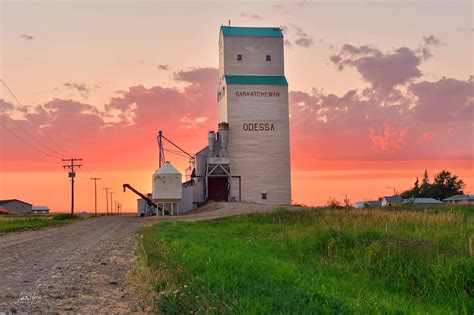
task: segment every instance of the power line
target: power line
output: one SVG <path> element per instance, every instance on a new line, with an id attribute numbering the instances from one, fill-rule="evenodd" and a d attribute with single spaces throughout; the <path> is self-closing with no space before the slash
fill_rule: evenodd
<path id="1" fill-rule="evenodd" d="M 35 123 L 41 133 L 42 133 L 55 145 L 62 151 L 66 153 L 66 155 L 61 153 L 49 146 L 43 143 L 36 138 L 24 127 L 17 123 L 17 121 L 9 117 L 5 111 L 1 110 L 0 111 L 4 113 L 6 117 L 12 121 L 16 126 L 20 128 L 33 140 L 40 145 L 54 153 L 59 158 L 63 158 L 66 156 L 77 156 L 71 153 L 62 146 L 49 135 L 34 118 L 33 116 L 27 117 L 34 123 Z M 1 82 L 20 107 L 25 110 L 28 108 L 22 104 L 18 98 L 13 92 L 3 79 L 0 79 Z M 85 167 L 86 172 L 91 172 L 85 163 L 83 163 L 84 169 Z M 12 131 L 9 132 L 13 133 Z M 24 140 L 21 141 L 25 142 Z"/>
<path id="2" fill-rule="evenodd" d="M 172 153 L 178 153 L 183 155 L 184 156 L 184 155 L 181 151 L 169 149 L 163 149 L 165 150 Z M 188 157 L 186 154 L 185 156 Z"/>
<path id="3" fill-rule="evenodd" d="M 189 157 L 183 154 L 176 152 L 178 151 L 174 151 L 167 149 L 163 149 L 163 150 L 172 154 L 174 154 L 181 157 L 189 159 Z"/>
<path id="4" fill-rule="evenodd" d="M 64 152 L 65 152 L 67 156 L 74 156 L 76 155 L 72 154 L 63 147 L 56 142 L 47 132 L 43 130 L 38 122 L 31 116 L 29 118 L 34 122 L 42 133 L 53 143 L 60 149 Z M 19 100 L 16 96 L 3 79 L 0 79 L 0 80 L 10 94 L 15 100 L 20 107 L 25 108 L 25 107 Z"/>
<path id="5" fill-rule="evenodd" d="M 39 152 L 47 156 L 56 159 L 54 160 L 58 159 L 58 157 L 50 154 L 49 153 L 42 150 L 33 145 L 18 135 L 13 131 L 5 125 L 0 121 L 0 125 L 1 125 L 8 131 L 13 135 L 20 140 L 25 144 L 38 152 Z M 59 158 L 61 158 L 60 156 Z"/>
<path id="6" fill-rule="evenodd" d="M 112 216 L 113 212 L 113 201 L 112 197 L 115 192 L 111 192 L 113 191 L 109 192 L 110 198 L 110 213 Z"/>
<path id="7" fill-rule="evenodd" d="M 85 168 L 86 172 L 91 173 L 90 169 L 89 169 L 85 163 L 83 165 Z"/>
<path id="8" fill-rule="evenodd" d="M 170 140 L 167 137 L 163 136 L 161 129 L 159 132 L 159 137 L 158 135 L 159 141 L 161 137 L 162 138 L 169 142 L 171 144 L 178 149 L 183 153 L 192 159 L 195 158 L 192 155 L 187 152 Z"/>
<path id="9" fill-rule="evenodd" d="M 57 155 L 57 157 L 61 158 L 65 156 L 63 155 L 57 151 L 46 145 L 40 141 L 34 136 L 25 128 L 22 126 L 15 120 L 9 117 L 7 113 L 5 111 L 1 110 L 0 110 L 4 115 L 5 113 L 4 117 L 8 118 L 11 121 L 19 128 L 23 130 L 29 137 L 41 147 L 42 146 Z"/>
<path id="10" fill-rule="evenodd" d="M 112 188 L 110 188 L 106 187 L 108 188 L 103 188 L 104 191 L 105 189 L 106 195 L 106 213 L 108 216 L 109 211 L 108 206 L 108 190 Z"/>
<path id="11" fill-rule="evenodd" d="M 94 180 L 94 188 L 95 192 L 94 196 L 95 206 L 95 214 L 97 217 L 97 180 L 101 180 L 102 179 L 97 177 L 94 177 L 90 178 L 90 180 Z"/>

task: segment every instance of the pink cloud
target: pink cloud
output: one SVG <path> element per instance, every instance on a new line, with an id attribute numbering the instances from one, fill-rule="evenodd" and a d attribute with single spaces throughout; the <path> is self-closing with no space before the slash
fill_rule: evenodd
<path id="1" fill-rule="evenodd" d="M 444 78 L 436 82 L 410 83 L 407 87 L 407 94 L 395 88 L 386 96 L 377 88 L 368 88 L 362 91 L 350 90 L 340 96 L 315 90 L 311 93 L 299 91 L 290 91 L 290 118 L 292 159 L 295 169 L 312 169 L 322 161 L 385 161 L 419 159 L 463 159 L 472 157 L 473 146 L 472 131 L 472 115 L 468 111 L 472 103 L 472 93 L 467 87 L 472 86 L 472 80 L 464 81 Z M 71 100 L 55 99 L 35 107 L 35 113 L 22 111 L 18 114 L 34 117 L 48 133 L 54 135 L 57 141 L 85 159 L 109 168 L 120 169 L 148 169 L 156 166 L 156 135 L 160 129 L 190 152 L 195 152 L 205 145 L 207 131 L 216 128 L 217 118 L 215 91 L 218 78 L 218 70 L 213 68 L 195 68 L 174 73 L 174 80 L 185 84 L 183 88 L 149 87 L 138 85 L 123 89 L 100 110 L 91 104 Z M 12 134 L 1 132 L 0 141 L 9 150 L 1 150 L 3 169 L 13 170 L 27 164 L 44 167 L 43 157 L 20 142 Z M 0 114 L 1 123 L 8 123 L 7 115 L 11 115 L 19 108 L 0 99 L 0 106 L 4 112 Z M 373 49 L 368 46 L 346 46 L 345 50 L 353 50 L 352 54 L 364 54 Z M 27 120 L 16 121 L 29 129 L 42 141 L 48 142 Z M 439 119 L 437 111 L 441 110 L 447 116 L 449 108 L 457 114 L 447 120 Z M 455 94 L 443 99 L 443 93 Z M 436 138 L 428 136 L 436 131 Z M 58 165 L 53 163 L 50 167 L 57 169 Z M 441 107 L 448 102 L 450 108 Z"/>
<path id="2" fill-rule="evenodd" d="M 48 134 L 54 135 L 56 141 L 67 146 L 71 151 L 84 158 L 85 161 L 97 163 L 109 163 L 106 167 L 117 168 L 145 168 L 155 164 L 156 152 L 156 138 L 158 130 L 162 130 L 169 136 L 192 152 L 196 151 L 206 143 L 205 132 L 216 127 L 217 116 L 216 112 L 215 89 L 218 73 L 217 69 L 209 68 L 198 68 L 176 73 L 175 80 L 187 83 L 183 89 L 167 88 L 156 86 L 148 88 L 141 85 L 133 86 L 121 92 L 119 96 L 112 98 L 102 112 L 92 105 L 71 100 L 55 99 L 35 107 L 35 113 L 27 114 L 40 124 Z M 2 169 L 14 170 L 21 165 L 18 163 L 27 161 L 32 165 L 44 165 L 43 160 L 47 158 L 22 143 L 13 135 L 2 131 L 0 135 L 0 141 L 9 150 L 1 150 L 2 162 Z M 31 121 L 16 121 L 30 130 L 40 143 L 52 146 Z M 16 107 L 1 100 L 0 105 L 4 110 L 0 114 L 1 123 L 10 122 L 6 111 Z M 13 124 L 19 134 L 25 132 Z M 203 141 L 195 141 L 200 133 Z"/>
<path id="3" fill-rule="evenodd" d="M 373 46 L 367 45 L 355 45 L 348 43 L 344 44 L 340 49 L 338 53 L 331 56 L 330 59 L 340 71 L 347 67 L 354 67 L 361 75 L 363 79 L 371 84 L 371 88 L 382 96 L 386 96 L 390 94 L 395 87 L 407 84 L 423 76 L 420 67 L 421 63 L 432 56 L 431 48 L 439 45 L 440 40 L 432 35 L 423 37 L 422 45 L 415 49 L 411 49 L 406 47 L 401 47 L 385 52 L 384 52 Z"/>
<path id="4" fill-rule="evenodd" d="M 431 132 L 424 132 L 418 138 L 420 143 L 428 143 L 433 141 L 433 133 Z"/>
<path id="5" fill-rule="evenodd" d="M 285 35 L 285 42 L 284 42 L 287 47 L 292 47 L 292 43 L 296 45 L 301 47 L 308 48 L 314 44 L 313 38 L 309 34 L 305 32 L 301 26 L 291 23 L 289 25 L 280 27 Z"/>
<path id="6" fill-rule="evenodd" d="M 394 127 L 389 124 L 384 124 L 382 130 L 378 135 L 374 128 L 369 128 L 369 138 L 374 148 L 378 151 L 385 152 L 398 152 L 405 143 L 406 138 L 407 134 L 407 130 L 402 128 L 399 129 Z"/>
<path id="7" fill-rule="evenodd" d="M 409 86 L 409 90 L 417 99 L 417 105 L 414 110 L 415 119 L 422 121 L 472 121 L 474 117 L 474 78 L 472 75 L 468 80 L 464 81 L 450 78 L 443 78 L 435 82 L 431 82 L 425 81 L 413 84 Z"/>
<path id="8" fill-rule="evenodd" d="M 407 81 L 421 77 L 422 73 L 419 67 L 423 58 L 418 52 L 405 47 L 401 47 L 393 51 L 385 53 L 368 45 L 356 46 L 349 44 L 342 45 L 339 55 L 334 55 L 329 59 L 338 66 L 339 70 L 343 70 L 345 66 L 355 67 L 362 76 L 364 80 L 370 83 L 373 89 L 383 95 L 390 93 L 395 86 L 406 83 Z"/>
<path id="9" fill-rule="evenodd" d="M 245 18 L 255 20 L 261 20 L 264 18 L 260 15 L 255 13 L 242 13 L 239 15 L 243 18 Z"/>

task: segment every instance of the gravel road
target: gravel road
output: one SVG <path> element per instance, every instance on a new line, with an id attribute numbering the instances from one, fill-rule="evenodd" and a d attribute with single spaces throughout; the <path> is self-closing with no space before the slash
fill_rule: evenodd
<path id="1" fill-rule="evenodd" d="M 112 216 L 88 219 L 63 226 L 33 231 L 25 231 L 0 235 L 0 312 L 40 312 L 125 313 L 140 309 L 136 290 L 129 280 L 128 273 L 135 257 L 136 233 L 141 228 L 158 220 L 171 220 L 194 221 L 206 220 L 252 212 L 268 212 L 276 210 L 275 206 L 246 203 L 214 203 L 205 206 L 187 215 L 171 217 L 151 217 L 141 218 L 133 216 Z"/>
<path id="2" fill-rule="evenodd" d="M 0 235 L 0 313 L 5 312 L 41 311 L 45 312 L 126 313 L 134 310 L 137 302 L 127 280 L 127 274 L 134 258 L 136 232 L 145 225 L 156 221 L 156 217 L 141 218 L 130 216 L 112 216 L 89 219 L 63 226 L 40 230 L 11 233 Z"/>

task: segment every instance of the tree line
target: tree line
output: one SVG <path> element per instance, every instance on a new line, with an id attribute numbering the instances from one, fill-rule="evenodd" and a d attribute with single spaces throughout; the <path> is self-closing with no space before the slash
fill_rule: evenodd
<path id="1" fill-rule="evenodd" d="M 446 170 L 443 170 L 434 176 L 432 184 L 430 182 L 427 170 L 425 170 L 421 183 L 417 177 L 413 187 L 410 189 L 400 194 L 402 198 L 408 199 L 411 198 L 432 198 L 440 200 L 450 197 L 454 195 L 463 194 L 463 190 L 466 185 L 462 179 Z"/>

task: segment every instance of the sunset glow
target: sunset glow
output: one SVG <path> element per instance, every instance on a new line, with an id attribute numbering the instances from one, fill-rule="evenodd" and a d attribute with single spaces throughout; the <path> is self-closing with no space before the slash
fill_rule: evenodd
<path id="1" fill-rule="evenodd" d="M 467 192 L 474 193 L 474 102 L 472 2 L 367 2 L 356 1 L 334 2 L 290 2 L 277 5 L 266 2 L 245 3 L 169 2 L 114 2 L 105 0 L 92 3 L 79 1 L 61 2 L 2 2 L 0 75 L 19 100 L 20 105 L 4 85 L 0 89 L 0 199 L 16 198 L 38 205 L 48 205 L 53 212 L 69 211 L 70 185 L 61 158 L 81 157 L 84 165 L 77 173 L 76 208 L 80 211 L 92 211 L 94 186 L 89 177 L 99 177 L 99 211 L 105 211 L 105 194 L 101 187 L 111 187 L 125 211 L 135 212 L 136 195 L 122 192 L 121 185 L 128 182 L 144 192 L 151 192 L 151 177 L 158 164 L 157 134 L 159 130 L 190 153 L 195 153 L 207 144 L 206 133 L 217 128 L 218 37 L 220 25 L 229 23 L 241 26 L 280 26 L 285 34 L 285 72 L 289 82 L 292 197 L 294 203 L 322 205 L 331 197 L 342 200 L 345 193 L 352 202 L 376 198 L 409 189 L 427 168 L 430 178 L 445 168 L 464 179 Z M 165 157 L 184 173 L 189 160 L 168 151 Z"/>

